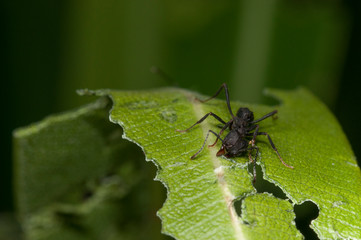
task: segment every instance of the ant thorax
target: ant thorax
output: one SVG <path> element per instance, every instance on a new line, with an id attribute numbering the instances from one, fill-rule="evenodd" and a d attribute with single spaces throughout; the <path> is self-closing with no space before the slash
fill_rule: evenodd
<path id="1" fill-rule="evenodd" d="M 244 119 L 237 116 L 235 116 L 232 120 L 232 122 L 230 126 L 230 130 L 238 130 L 236 131 L 244 129 L 249 125 L 249 122 L 244 120 Z"/>

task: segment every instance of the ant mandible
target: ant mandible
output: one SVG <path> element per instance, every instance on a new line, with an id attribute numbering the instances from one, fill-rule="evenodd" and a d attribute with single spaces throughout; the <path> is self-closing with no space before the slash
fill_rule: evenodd
<path id="1" fill-rule="evenodd" d="M 203 103 L 208 101 L 218 96 L 222 89 L 224 88 L 226 97 L 227 106 L 232 118 L 227 123 L 218 116 L 212 112 L 209 112 L 189 128 L 184 130 L 176 130 L 179 132 L 186 132 L 202 122 L 209 116 L 212 116 L 224 125 L 218 134 L 211 130 L 208 130 L 205 140 L 202 146 L 190 159 L 194 159 L 203 149 L 210 133 L 214 134 L 217 137 L 215 141 L 212 145 L 208 145 L 208 147 L 213 147 L 217 143 L 218 139 L 222 141 L 222 145 L 216 155 L 217 156 L 235 157 L 241 155 L 247 151 L 249 152 L 248 156 L 253 165 L 253 182 L 256 182 L 256 162 L 259 149 L 255 144 L 256 138 L 259 135 L 266 135 L 271 146 L 284 166 L 292 169 L 295 168 L 285 163 L 281 157 L 271 138 L 267 132 L 259 132 L 259 125 L 257 123 L 271 116 L 273 116 L 279 111 L 275 110 L 254 121 L 254 113 L 247 108 L 239 108 L 236 115 L 233 114 L 230 104 L 228 89 L 226 83 L 223 83 L 216 93 L 211 97 L 205 100 L 196 99 Z M 223 139 L 219 136 L 229 127 L 229 132 Z M 253 159 L 251 154 L 254 149 L 256 150 L 255 160 Z"/>

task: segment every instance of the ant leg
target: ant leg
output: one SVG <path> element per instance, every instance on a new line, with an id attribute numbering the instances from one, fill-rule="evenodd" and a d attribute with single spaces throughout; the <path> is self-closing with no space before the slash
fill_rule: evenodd
<path id="1" fill-rule="evenodd" d="M 271 116 L 272 116 L 278 112 L 278 110 L 275 110 L 271 112 L 258 119 L 251 122 L 251 124 L 259 122 Z"/>
<path id="2" fill-rule="evenodd" d="M 199 124 L 205 120 L 209 115 L 213 116 L 215 118 L 223 124 L 225 124 L 227 123 L 220 118 L 220 117 L 215 114 L 211 112 L 209 112 L 194 124 L 190 127 L 188 129 L 182 130 L 177 129 L 176 131 L 179 132 L 185 132 L 189 130 L 198 124 Z"/>
<path id="3" fill-rule="evenodd" d="M 198 99 L 199 101 L 203 103 L 208 101 L 214 98 L 219 95 L 219 94 L 224 87 L 225 90 L 226 100 L 228 109 L 233 119 L 234 116 L 233 113 L 231 109 L 230 103 L 229 96 L 228 88 L 226 83 L 223 83 L 221 86 L 213 96 L 205 100 L 202 100 Z"/>
<path id="4" fill-rule="evenodd" d="M 256 152 L 255 159 L 253 165 L 253 175 L 254 173 L 253 183 L 257 182 L 256 181 L 256 167 L 257 157 L 259 152 L 259 148 L 257 146 L 253 146 L 256 148 Z"/>
<path id="5" fill-rule="evenodd" d="M 232 120 L 231 120 L 225 124 L 220 131 L 218 135 L 221 136 L 225 129 L 226 131 L 227 127 L 229 127 L 229 125 L 234 121 Z M 210 147 L 214 147 L 218 140 L 218 138 L 216 138 L 215 142 L 212 144 L 207 146 Z"/>
<path id="6" fill-rule="evenodd" d="M 256 165 L 257 157 L 259 152 L 259 148 L 257 146 L 253 146 L 247 150 L 249 150 L 249 159 L 253 164 L 253 185 L 256 181 Z M 254 161 L 252 158 L 251 153 L 251 152 L 254 149 L 256 149 L 256 153 Z"/>
<path id="7" fill-rule="evenodd" d="M 252 131 L 255 127 L 255 130 L 253 134 L 252 133 L 253 137 L 250 143 L 251 143 L 253 148 L 255 145 L 255 141 L 258 134 L 259 126 L 260 125 L 255 125 L 251 127 L 251 129 Z"/>
<path id="8" fill-rule="evenodd" d="M 205 140 L 201 148 L 192 156 L 191 155 L 191 159 L 193 159 L 202 151 L 209 136 L 209 134 L 210 132 L 214 134 L 217 138 L 218 140 L 219 138 L 222 142 L 223 144 L 223 141 L 220 136 L 213 131 L 212 130 L 208 130 L 208 132 L 206 136 Z"/>
<path id="9" fill-rule="evenodd" d="M 252 133 L 247 133 L 246 136 L 253 136 L 252 140 L 248 143 L 252 145 L 252 147 L 255 147 L 255 141 L 258 134 L 259 126 L 260 125 L 253 125 L 247 129 L 248 132 L 251 131 L 255 129 L 256 130 Z"/>
<path id="10" fill-rule="evenodd" d="M 258 132 L 257 135 L 265 135 L 267 136 L 270 143 L 273 149 L 274 149 L 282 163 L 284 165 L 289 168 L 294 169 L 294 167 L 289 165 L 284 162 L 279 153 L 277 149 L 271 139 L 271 138 L 268 133 L 264 132 Z"/>

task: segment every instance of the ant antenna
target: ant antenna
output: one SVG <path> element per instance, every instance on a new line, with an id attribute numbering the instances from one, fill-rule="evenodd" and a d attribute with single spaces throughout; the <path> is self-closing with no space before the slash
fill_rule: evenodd
<path id="1" fill-rule="evenodd" d="M 160 68 L 156 66 L 152 66 L 150 69 L 150 70 L 152 73 L 157 75 L 162 79 L 169 85 L 171 86 L 175 86 L 177 87 L 179 86 L 177 82 L 161 69 Z"/>

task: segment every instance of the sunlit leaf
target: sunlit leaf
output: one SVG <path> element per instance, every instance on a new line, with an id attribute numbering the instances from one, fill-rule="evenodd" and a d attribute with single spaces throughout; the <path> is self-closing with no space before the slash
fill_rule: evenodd
<path id="1" fill-rule="evenodd" d="M 168 190 L 168 197 L 159 214 L 163 222 L 163 232 L 179 239 L 243 239 L 247 238 L 284 239 L 286 235 L 301 238 L 294 225 L 292 207 L 286 200 L 276 200 L 282 203 L 275 204 L 275 199 L 270 200 L 270 196 L 257 194 L 251 184 L 252 177 L 247 170 L 248 156 L 235 158 L 231 161 L 220 157 L 215 156 L 220 144 L 213 148 L 205 148 L 194 161 L 189 159 L 201 146 L 208 130 L 219 131 L 219 122 L 210 118 L 187 133 L 178 133 L 175 129 L 186 129 L 207 113 L 211 111 L 226 120 L 230 118 L 225 101 L 215 100 L 204 103 L 195 100 L 195 97 L 203 97 L 192 92 L 175 89 L 165 89 L 156 91 L 133 92 L 113 91 L 100 91 L 96 94 L 110 96 L 114 103 L 110 119 L 124 128 L 124 137 L 142 147 L 147 159 L 153 161 L 159 168 L 158 179 L 166 185 Z M 250 105 L 232 102 L 233 110 L 245 105 L 254 111 L 257 118 L 277 108 L 279 112 L 277 120 L 268 119 L 261 122 L 261 130 L 269 133 L 285 161 L 295 168 L 292 170 L 282 165 L 266 138 L 258 137 L 258 145 L 261 149 L 259 161 L 264 172 L 264 177 L 281 188 L 293 204 L 299 204 L 307 200 L 314 202 L 320 210 L 318 218 L 312 222 L 312 227 L 320 238 L 329 238 L 333 239 L 352 237 L 356 238 L 361 236 L 361 208 L 359 204 L 361 197 L 361 175 L 350 146 L 341 128 L 329 110 L 317 99 L 304 89 L 300 89 L 293 91 L 268 91 L 282 102 L 279 106 Z M 238 217 L 232 203 L 237 199 L 242 199 L 242 209 L 254 209 L 249 213 Z"/>

